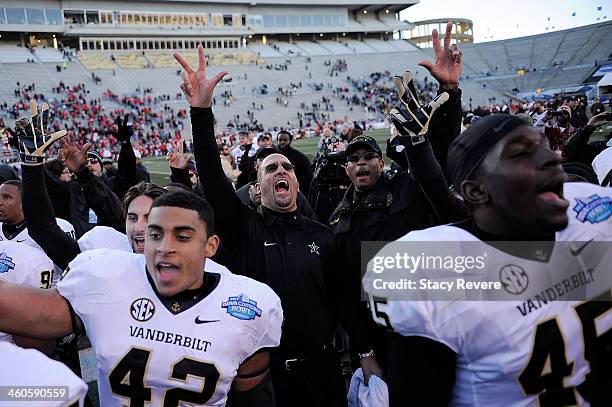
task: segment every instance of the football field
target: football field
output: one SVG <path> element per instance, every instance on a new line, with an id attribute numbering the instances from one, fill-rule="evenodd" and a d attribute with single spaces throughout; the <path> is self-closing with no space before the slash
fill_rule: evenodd
<path id="1" fill-rule="evenodd" d="M 145 158 L 142 163 L 146 166 L 150 173 L 152 182 L 161 186 L 164 186 L 170 183 L 170 170 L 165 158 L 166 157 Z M 313 138 L 297 140 L 293 141 L 292 146 L 293 147 L 301 151 L 311 159 L 314 155 L 317 149 L 319 140 L 318 136 Z M 376 129 L 365 133 L 375 138 L 384 152 L 386 145 L 386 141 L 389 137 L 390 133 L 388 129 Z"/>

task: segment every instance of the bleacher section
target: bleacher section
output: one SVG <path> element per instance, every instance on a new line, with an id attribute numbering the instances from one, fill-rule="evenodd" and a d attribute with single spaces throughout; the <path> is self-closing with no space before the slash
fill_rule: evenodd
<path id="1" fill-rule="evenodd" d="M 416 51 L 420 50 L 419 48 L 405 40 L 396 40 L 392 41 L 389 41 L 389 43 L 400 51 Z"/>
<path id="2" fill-rule="evenodd" d="M 0 62 L 5 63 L 25 63 L 29 59 L 34 58 L 30 51 L 26 48 L 12 45 L 4 45 L 0 47 Z"/>
<path id="3" fill-rule="evenodd" d="M 421 59 L 433 60 L 433 49 L 422 50 L 403 40 L 383 41 L 375 39 L 349 40 L 347 46 L 340 42 L 326 40 L 318 42 L 300 41 L 293 44 L 279 41 L 267 45 L 251 44 L 245 49 L 231 53 L 214 50 L 207 52 L 211 76 L 220 70 L 214 65 L 222 65 L 230 74 L 231 81 L 221 83 L 217 95 L 229 89 L 234 97 L 230 109 L 224 109 L 218 97 L 216 115 L 221 123 L 228 122 L 236 112 L 245 112 L 256 104 L 262 104 L 265 110 L 255 114 L 268 125 L 286 125 L 286 120 L 295 120 L 299 104 L 320 103 L 322 95 L 329 95 L 329 89 L 346 85 L 346 77 L 366 78 L 373 72 L 386 70 L 398 74 L 409 68 L 420 81 L 427 75 L 426 70 L 416 65 Z M 591 76 L 595 69 L 595 60 L 602 61 L 612 53 L 612 45 L 604 39 L 609 38 L 612 22 L 576 29 L 582 33 L 574 34 L 567 31 L 524 38 L 462 46 L 464 66 L 461 84 L 465 103 L 484 104 L 494 97 L 498 103 L 505 99 L 504 94 L 516 89 L 524 93 L 538 88 L 554 89 L 572 86 Z M 118 52 L 114 53 L 117 63 L 111 61 L 109 52 L 86 52 L 80 54 L 78 62 L 69 63 L 67 69 L 57 73 L 53 63 L 0 63 L 0 75 L 8 79 L 0 88 L 0 93 L 10 101 L 15 82 L 36 83 L 36 90 L 46 93 L 61 80 L 68 84 L 86 83 L 93 97 L 99 97 L 104 90 L 109 89 L 118 94 L 132 94 L 137 87 L 152 88 L 154 94 L 167 94 L 173 97 L 179 92 L 180 77 L 176 73 L 180 68 L 168 51 L 138 51 L 120 56 Z M 340 118 L 347 115 L 358 120 L 372 116 L 358 107 L 352 110 L 343 102 L 333 98 L 334 108 L 333 117 Z M 287 108 L 276 102 L 276 89 L 302 82 L 302 89 L 295 90 Z M 349 70 L 337 76 L 329 76 L 329 66 L 323 62 L 342 58 L 346 62 Z M 28 51 L 23 48 L 10 47 L 0 50 L 0 61 L 13 58 L 16 51 Z M 182 51 L 192 66 L 197 66 L 197 54 L 193 51 Z M 271 91 L 265 95 L 254 94 L 254 88 L 266 84 Z M 285 63 L 288 58 L 291 62 L 287 70 L 279 71 L 267 67 Z M 255 64 L 256 52 L 261 52 L 266 64 Z M 101 79 L 101 84 L 95 87 L 91 77 L 92 72 Z M 313 91 L 311 85 L 316 84 L 323 85 L 325 92 Z M 291 50 L 302 50 L 302 56 L 284 55 Z M 516 67 L 524 67 L 526 71 L 522 76 L 517 75 Z M 588 42 L 577 48 L 576 42 L 586 38 Z M 350 46 L 359 47 L 357 55 L 349 50 Z M 349 49 L 348 53 L 342 55 L 339 46 Z M 364 53 L 380 53 L 372 57 L 364 57 Z M 184 99 L 172 102 L 184 106 Z M 156 69 L 140 68 L 149 65 Z"/>
<path id="4" fill-rule="evenodd" d="M 90 70 L 109 69 L 113 69 L 117 68 L 117 65 L 111 61 L 109 55 L 105 54 L 93 53 L 81 53 L 78 57 L 79 60 L 83 65 L 86 69 Z"/>
<path id="5" fill-rule="evenodd" d="M 296 41 L 295 44 L 305 51 L 306 54 L 312 56 L 320 56 L 333 55 L 330 51 L 325 48 L 317 43 L 313 42 L 305 41 Z"/>
<path id="6" fill-rule="evenodd" d="M 318 43 L 332 53 L 336 55 L 341 55 L 354 54 L 354 51 L 347 46 L 342 42 L 333 41 L 327 40 L 322 40 Z"/>
<path id="7" fill-rule="evenodd" d="M 61 52 L 53 48 L 36 48 L 35 54 L 42 62 L 57 63 L 63 62 L 64 58 Z"/>
<path id="8" fill-rule="evenodd" d="M 171 53 L 146 53 L 146 57 L 152 65 L 156 68 L 169 68 L 174 67 L 179 68 L 180 66 L 174 58 Z"/>
<path id="9" fill-rule="evenodd" d="M 248 48 L 261 58 L 281 57 L 284 55 L 275 49 L 268 45 L 260 44 L 248 44 Z"/>
<path id="10" fill-rule="evenodd" d="M 344 41 L 344 42 L 348 48 L 352 50 L 357 54 L 361 54 L 376 53 L 377 51 L 373 48 L 369 46 L 364 42 L 349 39 Z"/>
<path id="11" fill-rule="evenodd" d="M 299 56 L 304 55 L 304 50 L 298 47 L 294 44 L 288 42 L 278 41 L 273 44 L 273 46 L 276 46 L 277 51 L 278 51 L 287 56 Z"/>
<path id="12" fill-rule="evenodd" d="M 115 55 L 116 63 L 121 67 L 125 69 L 140 69 L 148 67 L 149 63 L 145 57 L 139 54 L 131 53 L 129 54 L 121 54 Z"/>
<path id="13" fill-rule="evenodd" d="M 374 49 L 378 52 L 397 52 L 398 49 L 396 48 L 391 44 L 394 41 L 386 41 L 375 39 L 365 39 L 364 42 L 366 44 L 370 47 Z"/>

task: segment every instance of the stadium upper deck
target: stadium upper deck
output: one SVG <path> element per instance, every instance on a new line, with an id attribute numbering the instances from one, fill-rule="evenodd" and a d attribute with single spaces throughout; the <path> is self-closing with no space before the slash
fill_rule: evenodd
<path id="1" fill-rule="evenodd" d="M 296 1 L 274 0 L 252 1 L 248 0 L 180 1 L 99 1 L 87 0 L 65 1 L 39 0 L 25 2 L 10 0 L 5 0 L 0 8 L 0 30 L 3 34 L 2 41 L 18 42 L 22 45 L 54 45 L 54 35 L 59 35 L 62 41 L 82 51 L 115 49 L 122 50 L 124 44 L 104 42 L 106 38 L 120 37 L 133 40 L 125 44 L 130 49 L 166 49 L 153 40 L 162 38 L 181 39 L 211 38 L 222 42 L 215 44 L 215 48 L 239 48 L 253 42 L 266 43 L 270 36 L 277 36 L 281 39 L 300 37 L 305 40 L 347 37 L 360 38 L 367 36 L 383 39 L 392 37 L 394 32 L 411 28 L 410 24 L 399 20 L 399 11 L 417 3 L 419 0 L 403 0 L 397 4 L 391 4 L 387 1 L 375 0 L 366 2 L 362 0 L 300 0 Z"/>

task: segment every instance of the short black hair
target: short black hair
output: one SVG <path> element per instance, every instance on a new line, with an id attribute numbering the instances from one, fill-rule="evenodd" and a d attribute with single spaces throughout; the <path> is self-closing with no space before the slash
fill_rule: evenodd
<path id="1" fill-rule="evenodd" d="M 192 210 L 197 212 L 201 221 L 205 224 L 207 236 L 211 236 L 213 232 L 214 218 L 214 212 L 210 204 L 204 199 L 195 193 L 187 191 L 175 191 L 165 193 L 154 200 L 151 209 L 158 207 L 174 207 Z"/>
<path id="2" fill-rule="evenodd" d="M 129 189 L 124 196 L 123 200 L 124 212 L 127 214 L 129 206 L 134 199 L 140 196 L 146 196 L 154 200 L 160 196 L 166 193 L 167 191 L 155 184 L 148 182 L 143 181 L 129 188 Z"/>
<path id="3" fill-rule="evenodd" d="M 19 191 L 20 195 L 22 191 L 22 181 L 20 180 L 8 180 L 4 182 L 0 185 L 12 185 L 16 187 Z"/>

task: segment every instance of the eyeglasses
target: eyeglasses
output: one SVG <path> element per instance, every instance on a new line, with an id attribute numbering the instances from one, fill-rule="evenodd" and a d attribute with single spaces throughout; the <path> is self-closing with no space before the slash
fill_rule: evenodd
<path id="1" fill-rule="evenodd" d="M 72 174 L 72 172 L 68 169 L 66 169 L 61 172 L 62 175 L 67 174 Z"/>
<path id="2" fill-rule="evenodd" d="M 98 161 L 96 158 L 88 158 L 88 164 L 93 165 L 94 165 L 99 162 Z"/>
<path id="3" fill-rule="evenodd" d="M 279 164 L 281 165 L 274 163 L 275 164 L 270 164 L 265 167 L 265 172 L 269 174 L 269 173 L 273 173 L 277 170 L 279 166 L 282 166 L 285 171 L 289 172 L 293 172 L 295 168 L 294 164 L 283 162 L 285 163 Z"/>
<path id="4" fill-rule="evenodd" d="M 374 152 L 368 152 L 361 155 L 356 155 L 358 154 L 351 155 L 347 157 L 347 161 L 351 163 L 355 163 L 359 162 L 363 157 L 364 161 L 369 161 L 375 158 L 380 158 L 378 154 Z"/>

